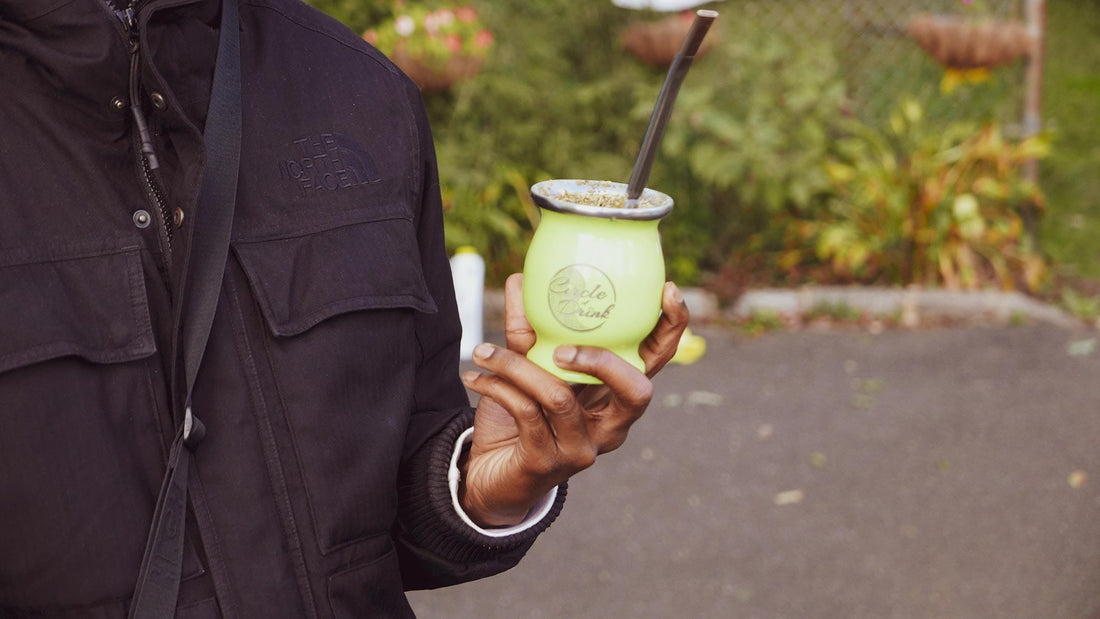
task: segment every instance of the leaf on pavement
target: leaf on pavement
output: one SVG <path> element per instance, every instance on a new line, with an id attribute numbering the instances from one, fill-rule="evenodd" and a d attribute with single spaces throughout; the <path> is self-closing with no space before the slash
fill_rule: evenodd
<path id="1" fill-rule="evenodd" d="M 1071 472 L 1068 476 L 1067 481 L 1070 487 L 1075 489 L 1079 489 L 1085 486 L 1087 482 L 1087 473 L 1082 470 L 1078 469 Z"/>
<path id="2" fill-rule="evenodd" d="M 1087 356 L 1092 355 L 1095 351 L 1097 346 L 1097 342 L 1096 338 L 1088 338 L 1086 339 L 1075 340 L 1066 344 L 1066 351 L 1069 356 Z"/>
<path id="3" fill-rule="evenodd" d="M 818 469 L 822 468 L 826 465 L 827 461 L 827 457 L 824 453 L 820 452 L 815 452 L 810 455 L 810 462 L 813 467 Z"/>
<path id="4" fill-rule="evenodd" d="M 781 492 L 775 495 L 774 500 L 775 505 L 780 506 L 799 504 L 804 498 L 804 492 L 800 489 L 795 489 Z"/>
<path id="5" fill-rule="evenodd" d="M 686 398 L 689 405 L 712 406 L 716 407 L 722 404 L 723 398 L 721 394 L 707 391 L 691 391 Z"/>

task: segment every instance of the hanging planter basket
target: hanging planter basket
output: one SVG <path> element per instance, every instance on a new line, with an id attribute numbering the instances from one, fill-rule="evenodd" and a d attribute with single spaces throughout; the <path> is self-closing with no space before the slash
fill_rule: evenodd
<path id="1" fill-rule="evenodd" d="M 990 68 L 1010 64 L 1030 52 L 1032 48 L 1032 39 L 1023 23 L 1015 21 L 979 20 L 956 15 L 917 14 L 911 18 L 908 25 L 908 33 L 918 46 L 944 67 L 954 69 L 967 69 Z"/>
<path id="2" fill-rule="evenodd" d="M 666 68 L 671 65 L 692 23 L 692 13 L 688 12 L 686 18 L 682 15 L 675 15 L 652 22 L 638 22 L 631 25 L 623 32 L 622 41 L 624 47 L 646 64 Z M 716 37 L 712 36 L 704 41 L 695 57 L 697 58 L 707 53 L 714 45 Z"/>
<path id="3" fill-rule="evenodd" d="M 422 92 L 442 92 L 448 90 L 456 84 L 474 77 L 479 71 L 484 61 L 484 57 L 477 56 L 455 55 L 450 57 L 441 65 L 425 63 L 399 48 L 394 50 L 390 57 L 392 61 L 408 75 L 420 88 Z"/>

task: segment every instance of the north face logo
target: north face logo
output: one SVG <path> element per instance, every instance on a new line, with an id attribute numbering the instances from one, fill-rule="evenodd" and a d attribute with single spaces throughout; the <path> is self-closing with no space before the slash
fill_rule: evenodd
<path id="1" fill-rule="evenodd" d="M 326 191 L 336 191 L 382 181 L 376 165 L 365 148 L 352 142 L 347 136 L 335 133 L 323 133 L 294 140 L 289 144 L 293 147 L 293 158 L 279 160 L 280 178 L 293 184 L 303 196 Z"/>

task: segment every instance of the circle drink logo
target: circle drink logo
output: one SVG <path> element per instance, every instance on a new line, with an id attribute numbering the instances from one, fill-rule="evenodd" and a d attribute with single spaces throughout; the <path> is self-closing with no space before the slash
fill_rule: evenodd
<path id="1" fill-rule="evenodd" d="M 607 321 L 615 307 L 616 297 L 614 286 L 606 274 L 594 266 L 582 264 L 574 264 L 561 269 L 552 276 L 548 288 L 548 299 L 551 312 L 559 323 L 570 330 L 580 332 L 591 331 L 600 327 Z"/>

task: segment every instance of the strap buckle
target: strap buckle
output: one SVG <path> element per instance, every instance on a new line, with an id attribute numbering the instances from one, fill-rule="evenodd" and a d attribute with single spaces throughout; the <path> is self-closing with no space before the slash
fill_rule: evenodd
<path id="1" fill-rule="evenodd" d="M 192 407 L 188 404 L 185 409 L 182 433 L 183 444 L 189 449 L 194 450 L 202 441 L 205 436 L 205 426 L 192 412 Z"/>

